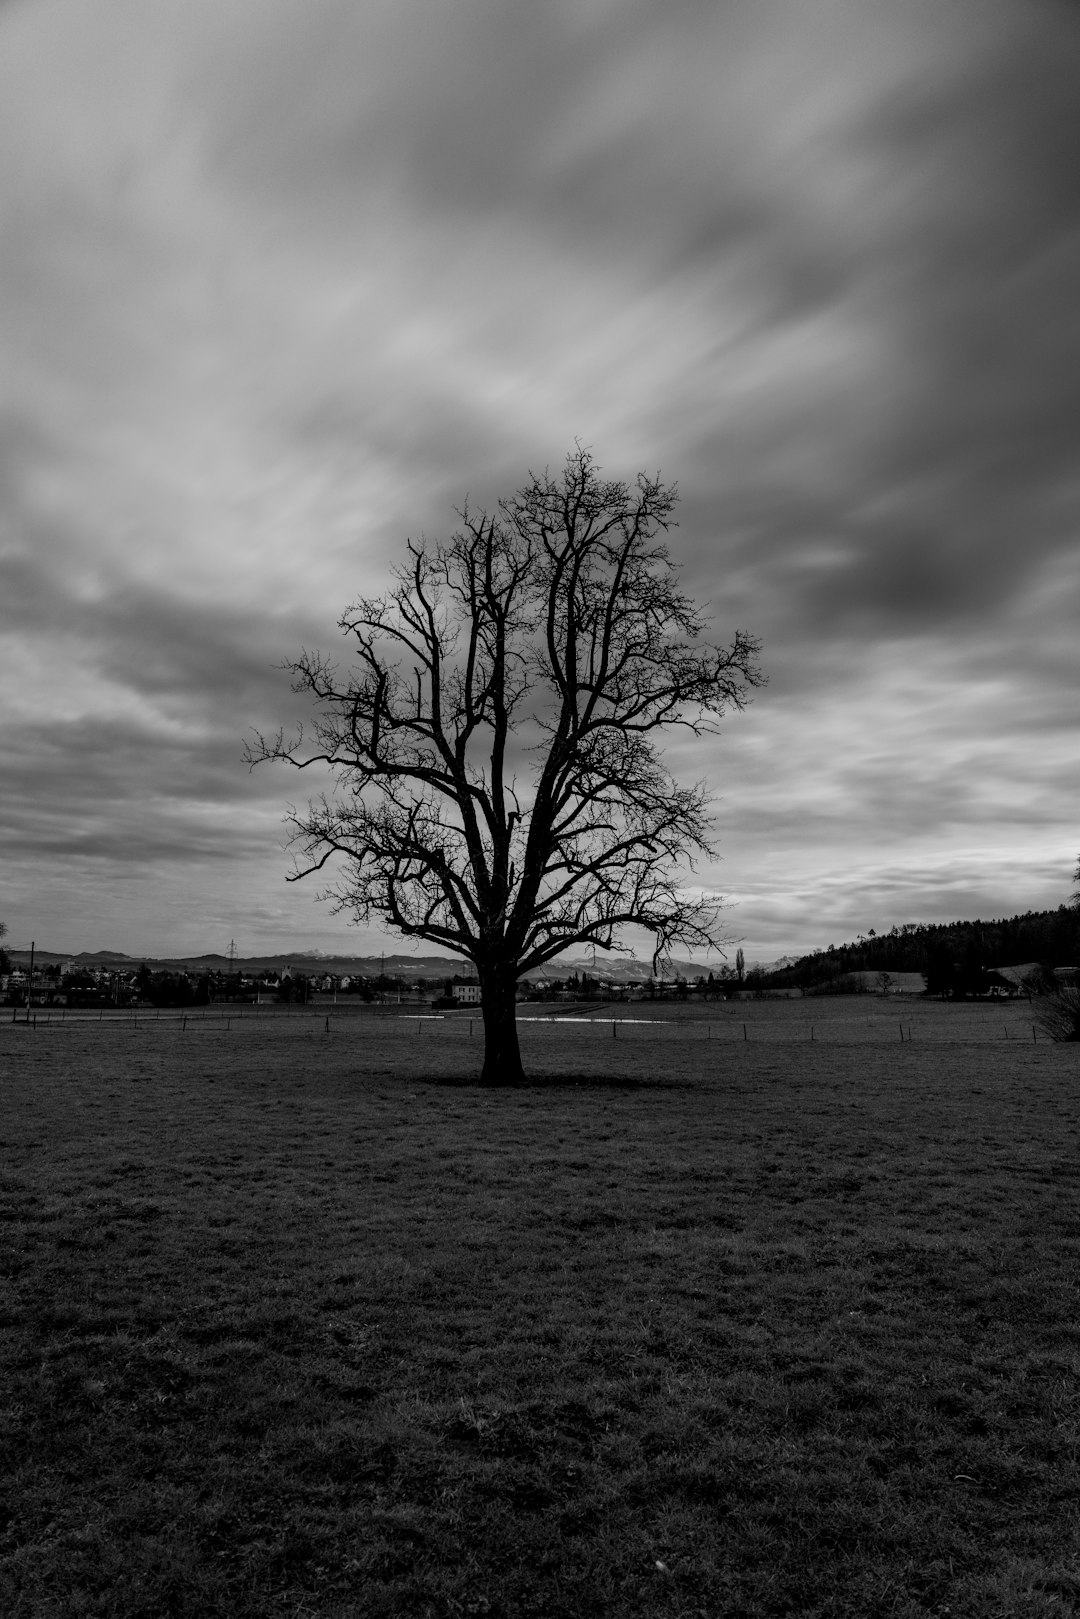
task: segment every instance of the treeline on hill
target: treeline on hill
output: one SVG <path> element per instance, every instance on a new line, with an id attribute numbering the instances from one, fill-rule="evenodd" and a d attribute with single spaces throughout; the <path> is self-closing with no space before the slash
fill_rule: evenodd
<path id="1" fill-rule="evenodd" d="M 978 981 L 988 969 L 1036 962 L 1049 968 L 1080 962 L 1080 907 L 1063 906 L 1051 911 L 1033 912 L 994 921 L 959 921 L 947 924 L 907 924 L 880 935 L 872 932 L 851 943 L 819 950 L 767 975 L 767 987 L 825 991 L 842 987 L 844 980 L 859 972 L 888 973 L 913 972 L 925 974 L 928 994 L 976 992 Z"/>

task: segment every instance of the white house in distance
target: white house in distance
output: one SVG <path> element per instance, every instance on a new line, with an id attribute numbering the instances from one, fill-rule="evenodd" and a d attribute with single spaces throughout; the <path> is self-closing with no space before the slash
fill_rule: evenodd
<path id="1" fill-rule="evenodd" d="M 481 998 L 479 981 L 456 982 L 453 986 L 453 999 L 460 1005 L 479 1006 Z"/>

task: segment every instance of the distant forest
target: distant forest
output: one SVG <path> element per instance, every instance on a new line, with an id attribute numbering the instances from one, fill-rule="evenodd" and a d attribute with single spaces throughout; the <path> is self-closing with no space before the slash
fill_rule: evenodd
<path id="1" fill-rule="evenodd" d="M 916 972 L 926 975 L 928 993 L 976 991 L 978 982 L 989 969 L 1034 963 L 1049 968 L 1080 964 L 1080 907 L 1074 905 L 990 921 L 961 921 L 945 924 L 908 924 L 881 935 L 872 932 L 854 942 L 817 951 L 781 969 L 766 974 L 768 988 L 823 989 L 855 972 L 891 973 Z"/>

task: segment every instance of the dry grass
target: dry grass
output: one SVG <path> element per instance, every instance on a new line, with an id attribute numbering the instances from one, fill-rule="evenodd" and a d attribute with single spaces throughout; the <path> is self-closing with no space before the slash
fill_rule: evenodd
<path id="1" fill-rule="evenodd" d="M 1080 1120 L 1076 1052 L 949 1016 L 968 1009 L 904 1007 L 905 1043 L 860 1002 L 847 1002 L 809 1038 L 805 1007 L 750 1005 L 726 1026 L 523 1026 L 523 1050 L 540 1083 L 507 1095 L 476 1088 L 480 1029 L 379 1020 L 260 1020 L 0 1028 L 3 1246 L 0 1609 L 6 1616 L 546 1615 L 1044 1616 L 1078 1609 Z"/>

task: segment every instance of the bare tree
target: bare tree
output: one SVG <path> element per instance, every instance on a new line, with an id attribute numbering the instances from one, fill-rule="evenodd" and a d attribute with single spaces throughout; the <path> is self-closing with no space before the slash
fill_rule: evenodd
<path id="1" fill-rule="evenodd" d="M 345 674 L 323 654 L 305 652 L 288 666 L 297 691 L 311 695 L 320 711 L 308 736 L 255 738 L 247 758 L 331 767 L 339 789 L 289 816 L 298 853 L 294 881 L 345 857 L 326 896 L 360 922 L 379 915 L 401 933 L 455 952 L 476 965 L 485 1027 L 484 1082 L 514 1083 L 522 1078 L 515 1012 L 516 981 L 576 943 L 618 950 L 624 925 L 636 923 L 654 934 L 656 963 L 676 945 L 709 947 L 719 944 L 719 903 L 684 891 L 676 868 L 711 851 L 709 801 L 704 785 L 683 786 L 670 777 L 653 737 L 667 728 L 711 735 L 726 708 L 741 709 L 761 679 L 757 639 L 740 631 L 726 648 L 700 644 L 705 624 L 678 584 L 662 535 L 671 527 L 676 489 L 642 473 L 634 486 L 602 479 L 590 453 L 578 446 L 568 457 L 561 477 L 536 476 L 492 512 L 459 511 L 461 527 L 448 543 L 411 542 L 387 595 L 360 599 L 339 622 L 353 643 L 356 665 Z"/>

